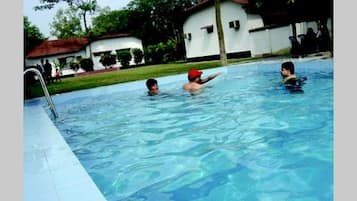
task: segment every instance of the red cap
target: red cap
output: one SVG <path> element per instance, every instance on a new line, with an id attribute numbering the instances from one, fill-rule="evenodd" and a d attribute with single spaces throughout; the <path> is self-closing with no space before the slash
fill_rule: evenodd
<path id="1" fill-rule="evenodd" d="M 188 75 L 189 79 L 193 79 L 202 75 L 203 72 L 201 71 L 199 71 L 195 69 L 191 69 L 188 73 Z"/>

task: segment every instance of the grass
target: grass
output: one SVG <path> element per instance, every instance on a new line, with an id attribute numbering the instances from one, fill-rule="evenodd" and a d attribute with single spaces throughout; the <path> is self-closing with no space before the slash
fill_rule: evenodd
<path id="1" fill-rule="evenodd" d="M 141 67 L 125 69 L 103 73 L 83 76 L 63 78 L 61 82 L 57 82 L 53 83 L 47 85 L 48 90 L 51 95 L 56 94 L 91 88 L 133 81 L 159 77 L 179 74 L 186 73 L 189 69 L 194 68 L 201 70 L 219 67 L 221 66 L 220 61 L 216 60 L 214 61 L 195 62 L 187 63 L 176 63 L 168 64 L 150 65 Z M 44 94 L 38 81 L 33 85 L 25 87 L 25 98 L 27 99 L 44 96 Z M 228 62 L 229 64 L 246 62 L 254 60 L 261 59 L 261 57 L 249 57 L 251 58 L 229 59 Z"/>

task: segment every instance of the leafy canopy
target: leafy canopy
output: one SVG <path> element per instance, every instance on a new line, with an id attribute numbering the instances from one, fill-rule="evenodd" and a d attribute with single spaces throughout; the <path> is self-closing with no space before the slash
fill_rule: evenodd
<path id="1" fill-rule="evenodd" d="M 84 35 L 84 33 L 81 26 L 78 10 L 79 9 L 73 6 L 68 7 L 70 8 L 64 9 L 59 9 L 55 15 L 53 19 L 53 21 L 50 25 L 50 32 L 51 34 L 59 39 L 63 39 Z"/>
<path id="2" fill-rule="evenodd" d="M 35 47 L 40 44 L 45 40 L 47 40 L 40 31 L 38 27 L 34 25 L 32 25 L 27 16 L 24 16 L 23 18 L 24 36 L 24 51 L 25 55 Z"/>

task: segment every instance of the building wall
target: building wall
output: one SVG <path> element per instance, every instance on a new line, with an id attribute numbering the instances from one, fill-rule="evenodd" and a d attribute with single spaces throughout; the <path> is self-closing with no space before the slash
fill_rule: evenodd
<path id="1" fill-rule="evenodd" d="M 296 25 L 297 29 L 297 33 L 299 29 L 299 34 L 301 33 L 306 34 L 308 28 L 311 27 L 314 31 L 316 34 L 318 30 L 317 28 L 317 24 L 316 21 L 307 21 L 309 22 L 305 22 L 297 23 Z M 327 21 L 327 24 L 326 24 L 329 31 L 330 36 L 332 36 L 332 21 L 330 17 Z"/>
<path id="2" fill-rule="evenodd" d="M 187 58 L 198 57 L 212 55 L 217 54 L 217 50 L 218 46 L 217 37 L 215 33 L 217 31 L 215 25 L 214 20 L 215 18 L 211 8 L 206 8 L 191 15 L 185 22 L 183 28 L 185 34 L 191 34 L 191 41 L 187 37 L 185 40 L 186 54 Z M 209 34 L 204 30 L 200 29 L 201 27 L 206 26 L 211 24 L 213 25 L 213 33 Z"/>
<path id="3" fill-rule="evenodd" d="M 288 36 L 292 36 L 292 26 L 290 25 L 279 27 L 262 29 L 258 31 L 250 32 L 248 30 L 264 27 L 263 19 L 258 15 L 246 14 L 246 13 L 240 4 L 237 4 L 230 1 L 221 2 L 221 15 L 226 48 L 226 53 L 235 53 L 239 52 L 250 51 L 252 56 L 255 56 L 274 53 L 286 49 L 291 48 L 291 43 Z M 189 16 L 184 23 L 183 28 L 185 36 L 186 35 L 191 32 L 191 40 L 185 37 L 186 55 L 188 59 L 199 57 L 205 57 L 219 54 L 219 50 L 217 30 L 215 20 L 215 10 L 214 6 L 210 6 L 194 13 Z M 296 23 L 296 27 L 297 35 L 307 33 L 307 28 L 311 27 L 317 33 L 317 25 L 315 21 L 306 22 Z M 240 24 L 240 29 L 236 30 L 229 27 L 229 21 L 239 20 Z M 208 25 L 213 25 L 213 33 L 208 34 L 205 29 L 200 29 L 200 28 Z M 332 24 L 331 19 L 328 19 L 327 26 L 330 32 L 330 36 L 332 36 Z"/>
<path id="4" fill-rule="evenodd" d="M 185 38 L 186 53 L 187 59 L 191 58 L 215 55 L 219 55 L 219 48 L 215 14 L 215 10 L 214 6 L 210 6 L 194 13 L 187 18 L 183 26 L 184 34 L 191 33 L 192 39 Z M 250 15 L 248 16 L 240 4 L 234 3 L 230 1 L 221 2 L 221 17 L 225 41 L 226 53 L 235 53 L 239 52 L 250 51 L 249 32 L 247 31 L 251 28 L 254 28 L 258 26 L 262 26 L 262 21 L 260 17 L 256 15 Z M 229 28 L 229 22 L 234 21 L 239 19 L 240 29 Z M 207 33 L 206 29 L 202 29 L 200 28 L 209 25 L 213 25 L 213 33 Z"/>
<path id="5" fill-rule="evenodd" d="M 292 34 L 292 30 L 291 26 L 286 26 L 284 27 L 280 27 L 269 30 L 269 34 L 270 36 L 269 41 L 270 39 L 271 49 L 272 53 L 288 48 L 291 46 L 289 38 Z"/>
<path id="6" fill-rule="evenodd" d="M 115 38 L 98 40 L 91 43 L 91 49 L 93 57 L 94 69 L 95 70 L 103 69 L 105 67 L 99 62 L 100 56 L 94 56 L 93 53 L 98 52 L 107 51 L 111 51 L 112 54 L 116 54 L 115 50 L 121 49 L 134 48 L 138 48 L 143 50 L 142 41 L 134 37 L 124 37 L 120 38 Z M 53 69 L 52 73 L 54 76 L 55 68 L 55 64 L 59 62 L 59 58 L 67 57 L 66 61 L 68 65 L 64 67 L 65 70 L 69 69 L 69 63 L 79 56 L 82 58 L 88 58 L 90 54 L 89 44 L 86 47 L 78 52 L 63 54 L 56 55 L 31 59 L 26 59 L 25 62 L 26 66 L 34 66 L 40 63 L 41 58 L 45 60 L 48 59 L 51 64 Z M 134 65 L 134 56 L 129 65 Z M 121 67 L 119 61 L 114 67 Z M 76 72 L 71 71 L 72 74 Z"/>
<path id="7" fill-rule="evenodd" d="M 252 29 L 259 28 L 259 27 L 263 27 L 264 25 L 264 23 L 260 15 L 258 15 L 248 14 L 247 17 L 248 21 L 247 23 L 247 27 L 248 31 Z"/>
<path id="8" fill-rule="evenodd" d="M 48 59 L 52 66 L 52 76 L 56 75 L 55 74 L 56 64 L 60 63 L 59 62 L 59 60 L 57 59 L 67 57 L 66 62 L 68 63 L 75 60 L 75 58 L 79 56 L 80 57 L 84 58 L 87 57 L 87 52 L 85 49 L 81 50 L 81 51 L 73 53 L 61 54 L 44 57 L 32 59 L 27 59 L 25 60 L 26 66 L 36 66 L 38 63 L 40 66 L 42 58 L 44 61 L 45 63 L 46 59 Z M 69 68 L 69 66 L 65 66 L 64 68 Z"/>
<path id="9" fill-rule="evenodd" d="M 270 34 L 268 29 L 266 29 L 264 30 L 252 32 L 250 33 L 251 51 L 252 56 L 262 55 L 264 54 L 271 53 L 271 47 Z"/>
<path id="10" fill-rule="evenodd" d="M 247 15 L 240 4 L 237 4 L 230 1 L 226 1 L 221 3 L 221 13 L 222 23 L 225 41 L 226 51 L 228 53 L 247 51 L 251 50 L 250 49 L 249 44 L 248 21 Z M 240 27 L 238 30 L 229 27 L 229 22 L 234 21 L 239 20 Z M 213 22 L 215 24 L 215 9 L 213 5 L 212 10 L 214 15 Z M 218 35 L 217 37 L 216 43 L 218 43 Z M 217 54 L 220 52 L 218 47 Z M 217 32 L 214 33 L 217 34 Z"/>
<path id="11" fill-rule="evenodd" d="M 250 32 L 250 41 L 252 53 L 252 56 L 256 56 L 266 54 L 271 54 L 291 47 L 291 43 L 288 37 L 293 35 L 292 30 L 292 25 L 285 26 L 274 28 L 269 28 L 263 29 L 259 31 Z M 307 30 L 309 27 L 313 28 L 314 32 L 317 33 L 317 26 L 316 21 L 310 21 L 304 22 L 296 23 L 296 32 L 297 36 L 300 34 L 306 34 Z M 327 26 L 330 32 L 330 37 L 332 32 L 331 27 L 332 26 L 331 19 L 328 19 Z M 299 42 L 299 38 L 297 38 Z"/>
<path id="12" fill-rule="evenodd" d="M 81 56 L 83 58 L 88 56 L 86 56 L 86 52 L 85 50 L 81 50 L 81 51 L 73 53 L 71 53 L 55 55 L 44 57 L 32 59 L 27 59 L 25 60 L 26 64 L 26 66 L 30 66 L 39 64 L 41 63 L 41 59 L 43 59 L 45 61 L 47 58 L 51 64 L 58 63 L 58 58 L 69 57 L 74 57 Z M 67 61 L 68 62 L 70 62 L 72 60 L 68 58 Z"/>
<path id="13" fill-rule="evenodd" d="M 290 25 L 289 25 L 281 27 L 273 28 L 268 29 L 268 28 L 258 31 L 250 32 L 251 39 L 252 55 L 253 56 L 257 56 L 265 54 L 269 54 L 288 48 L 292 47 L 291 46 L 289 38 L 292 34 L 292 29 Z"/>
<path id="14" fill-rule="evenodd" d="M 104 39 L 92 42 L 91 45 L 92 52 L 93 57 L 94 69 L 96 70 L 106 68 L 99 62 L 100 58 L 100 55 L 96 56 L 93 55 L 93 54 L 97 52 L 101 52 L 110 51 L 112 55 L 113 54 L 116 54 L 116 50 L 122 49 L 133 48 L 138 48 L 142 50 L 143 50 L 142 42 L 141 40 L 134 37 L 120 37 L 122 38 L 118 38 Z M 134 56 L 130 62 L 130 65 L 134 65 Z M 113 67 L 119 67 L 121 66 L 119 62 Z"/>

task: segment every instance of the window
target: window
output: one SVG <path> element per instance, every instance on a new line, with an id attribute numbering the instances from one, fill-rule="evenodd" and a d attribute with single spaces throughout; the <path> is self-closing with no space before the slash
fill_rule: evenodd
<path id="1" fill-rule="evenodd" d="M 186 33 L 185 35 L 184 33 L 184 38 L 190 40 L 192 39 L 192 37 L 191 33 Z"/>
<path id="2" fill-rule="evenodd" d="M 233 28 L 234 26 L 234 21 L 230 21 L 229 24 L 229 28 Z"/>
<path id="3" fill-rule="evenodd" d="M 130 51 L 130 48 L 125 48 L 123 49 L 119 49 L 115 50 L 116 52 L 126 50 Z"/>
<path id="4" fill-rule="evenodd" d="M 237 31 L 240 27 L 240 21 L 239 20 L 235 20 L 234 23 L 235 26 L 234 27 Z"/>
<path id="5" fill-rule="evenodd" d="M 92 54 L 95 56 L 99 56 L 100 57 L 103 53 L 103 55 L 106 54 L 110 54 L 111 52 L 111 50 L 107 51 L 103 51 L 95 52 Z"/>
<path id="6" fill-rule="evenodd" d="M 65 65 L 66 63 L 66 58 L 68 57 L 61 57 L 63 58 L 58 58 L 59 64 L 61 65 Z"/>
<path id="7" fill-rule="evenodd" d="M 117 53 L 123 51 L 130 51 L 131 53 L 131 48 L 122 48 L 124 49 L 119 49 L 115 50 L 116 52 Z"/>
<path id="8" fill-rule="evenodd" d="M 75 57 L 76 56 L 70 56 L 66 57 L 62 57 L 58 58 L 58 63 L 54 65 L 57 67 L 57 66 L 61 68 L 67 68 L 70 64 L 71 63 L 72 63 Z"/>
<path id="9" fill-rule="evenodd" d="M 207 33 L 212 33 L 213 31 L 213 25 L 206 25 L 208 26 L 204 26 L 199 29 L 206 29 Z"/>
<path id="10" fill-rule="evenodd" d="M 234 28 L 235 30 L 239 30 L 240 26 L 240 24 L 239 20 L 234 20 L 236 21 L 230 21 L 229 24 L 229 28 Z"/>

